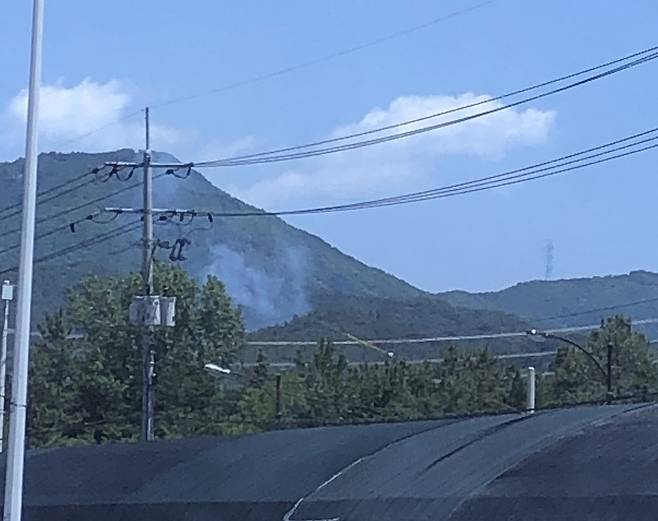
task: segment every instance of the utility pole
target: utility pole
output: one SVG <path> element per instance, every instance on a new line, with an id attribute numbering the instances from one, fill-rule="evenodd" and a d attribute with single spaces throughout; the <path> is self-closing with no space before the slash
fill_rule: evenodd
<path id="1" fill-rule="evenodd" d="M 13 300 L 13 292 L 14 288 L 7 279 L 2 284 L 1 299 L 4 303 L 2 329 L 0 343 L 0 453 L 5 449 L 4 436 L 5 410 L 5 401 L 7 392 L 6 385 L 7 344 L 10 300 Z"/>
<path id="2" fill-rule="evenodd" d="M 154 384 L 155 370 L 154 327 L 158 325 L 170 327 L 175 326 L 175 297 L 163 297 L 154 295 L 153 280 L 154 254 L 159 242 L 154 241 L 153 232 L 153 223 L 154 215 L 165 216 L 180 214 L 196 214 L 195 210 L 153 209 L 153 181 L 152 168 L 157 167 L 166 167 L 171 169 L 186 168 L 191 169 L 192 164 L 166 163 L 154 163 L 151 156 L 150 139 L 150 119 L 149 108 L 145 107 L 145 145 L 142 163 L 130 162 L 106 162 L 105 165 L 118 169 L 143 167 L 143 200 L 141 208 L 104 208 L 105 212 L 120 214 L 140 214 L 143 221 L 142 248 L 142 295 L 134 298 L 129 310 L 130 321 L 141 326 L 142 370 L 142 395 L 141 440 L 151 442 L 154 438 L 154 407 L 155 399 Z M 182 247 L 190 242 L 183 243 L 178 240 L 172 251 L 173 260 L 183 260 Z M 174 249 L 180 248 L 174 257 Z"/>
<path id="3" fill-rule="evenodd" d="M 38 149 L 38 117 L 42 62 L 43 18 L 43 0 L 33 0 L 32 34 L 26 139 L 26 145 L 20 255 L 19 262 L 18 292 L 13 359 L 12 397 L 10 411 L 10 427 L 6 471 L 3 517 L 4 521 L 21 521 L 22 512 L 28 379 L 30 336 L 31 305 L 33 272 L 37 183 Z"/>
<path id="4" fill-rule="evenodd" d="M 150 141 L 149 108 L 145 107 L 145 148 L 143 156 L 143 261 L 142 265 L 143 275 L 143 286 L 144 306 L 148 306 L 153 290 L 153 227 L 152 204 L 153 198 Z M 143 365 L 142 392 L 142 441 L 151 441 L 154 437 L 154 402 L 153 381 L 155 366 L 155 355 L 153 347 L 153 331 L 151 325 L 143 324 L 142 343 Z"/>

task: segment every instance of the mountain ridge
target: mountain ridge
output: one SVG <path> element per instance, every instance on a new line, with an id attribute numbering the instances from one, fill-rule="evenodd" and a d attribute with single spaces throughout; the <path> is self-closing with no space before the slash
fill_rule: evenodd
<path id="1" fill-rule="evenodd" d="M 211 273 L 221 277 L 236 302 L 242 306 L 249 327 L 253 329 L 282 322 L 312 310 L 317 300 L 333 295 L 352 295 L 402 299 L 431 295 L 384 271 L 364 264 L 317 237 L 272 216 L 216 218 L 210 223 L 198 215 L 193 222 L 155 226 L 155 238 L 172 241 L 185 236 L 193 242 L 186 250 L 185 268 L 199 278 Z M 37 265 L 34 288 L 34 310 L 37 317 L 63 303 L 68 289 L 86 275 L 116 275 L 138 270 L 140 263 L 139 243 L 141 231 L 135 230 L 126 235 Z M 37 236 L 47 234 L 57 228 L 67 228 L 68 223 L 84 218 L 100 206 L 141 206 L 139 186 L 91 205 L 85 204 L 140 181 L 140 171 L 131 180 L 122 183 L 115 177 L 103 183 L 91 182 L 77 190 L 37 205 Z M 154 206 L 198 209 L 219 212 L 261 212 L 213 185 L 199 173 L 193 170 L 188 178 L 182 180 L 168 174 L 154 181 Z M 39 155 L 39 191 L 49 190 L 108 161 L 140 161 L 141 156 L 130 148 L 112 152 L 63 154 L 54 152 Z M 76 226 L 76 232 L 62 231 L 40 238 L 36 245 L 36 258 L 76 245 L 124 224 L 139 221 L 134 215 L 119 215 L 112 223 L 100 224 L 85 221 Z M 0 194 L 0 209 L 21 201 L 23 159 L 8 163 L 0 163 L 0 180 L 5 188 Z M 0 255 L 0 271 L 17 265 L 18 248 Z M 20 214 L 8 217 L 0 211 L 2 230 L 19 229 Z M 154 161 L 177 161 L 171 154 L 153 152 Z M 4 234 L 5 244 L 18 240 L 18 234 Z M 165 260 L 168 252 L 158 252 L 159 258 Z M 154 177 L 161 173 L 163 169 L 154 169 Z M 16 278 L 14 270 L 7 278 Z"/>
<path id="2" fill-rule="evenodd" d="M 351 302 L 370 297 L 373 303 L 388 311 L 392 300 L 407 312 L 406 318 L 390 315 L 398 325 L 396 336 L 426 334 L 468 334 L 478 329 L 475 311 L 481 312 L 480 323 L 498 323 L 501 330 L 528 325 L 555 327 L 598 322 L 604 314 L 587 310 L 654 297 L 656 301 L 620 309 L 637 319 L 658 316 L 658 274 L 639 270 L 626 274 L 551 281 L 528 281 L 494 292 L 473 293 L 458 291 L 430 294 L 378 268 L 365 265 L 323 240 L 274 216 L 217 218 L 210 224 L 201 214 L 192 222 L 156 226 L 156 237 L 165 241 L 187 236 L 193 243 L 186 251 L 185 269 L 200 278 L 211 272 L 220 277 L 237 303 L 242 307 L 250 330 L 279 325 L 269 331 L 281 338 L 286 328 L 297 335 L 300 318 L 314 312 L 340 314 L 338 302 L 345 299 Z M 86 275 L 120 275 L 140 268 L 139 229 L 126 235 L 37 265 L 35 273 L 34 298 L 35 318 L 63 303 L 68 289 Z M 99 206 L 140 206 L 141 200 L 139 186 L 93 205 L 85 204 L 140 180 L 138 171 L 132 180 L 123 183 L 114 178 L 104 183 L 90 183 L 72 192 L 39 205 L 37 234 L 42 235 L 91 213 Z M 180 207 L 221 212 L 261 212 L 213 185 L 201 174 L 193 170 L 187 180 L 164 175 L 154 182 L 154 205 L 161 207 Z M 48 153 L 39 155 L 39 191 L 48 190 L 107 161 L 140 161 L 139 153 L 129 148 L 101 153 Z M 37 240 L 36 257 L 76 245 L 127 223 L 140 221 L 134 216 L 122 215 L 109 224 L 80 223 L 75 233 L 59 232 Z M 0 164 L 0 209 L 21 201 L 23 159 Z M 425 322 L 417 321 L 417 311 L 404 303 L 423 301 L 438 314 L 456 314 L 450 327 L 439 327 L 430 314 L 425 314 Z M 0 211 L 0 221 L 4 232 L 20 227 L 20 216 Z M 18 248 L 0 254 L 0 271 L 17 265 Z M 371 330 L 356 328 L 359 334 L 371 338 L 377 335 L 379 325 L 373 323 Z M 3 233 L 2 249 L 18 240 L 18 234 Z M 171 154 L 154 152 L 154 161 L 177 161 Z M 416 331 L 407 329 L 404 322 L 416 324 Z M 74 207 L 80 209 L 50 218 Z M 157 253 L 165 262 L 167 251 Z M 318 328 L 308 321 L 310 332 Z M 15 279 L 13 271 L 3 278 Z M 67 188 L 53 191 L 55 195 Z"/>
<path id="3" fill-rule="evenodd" d="M 455 306 L 502 311 L 513 314 L 529 322 L 543 328 L 581 325 L 598 323 L 602 319 L 614 314 L 623 314 L 637 320 L 658 317 L 658 274 L 647 270 L 633 270 L 628 273 L 543 281 L 539 280 L 523 282 L 498 291 L 475 293 L 458 290 L 434 294 Z M 647 330 L 657 330 L 654 326 Z"/>

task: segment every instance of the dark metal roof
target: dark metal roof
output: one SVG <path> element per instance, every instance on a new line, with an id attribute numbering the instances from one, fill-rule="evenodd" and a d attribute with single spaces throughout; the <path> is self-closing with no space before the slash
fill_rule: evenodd
<path id="1" fill-rule="evenodd" d="M 658 410 L 655 406 L 619 405 L 565 409 L 526 415 L 504 415 L 462 419 L 289 430 L 232 438 L 216 438 L 29 451 L 26 468 L 25 521 L 185 520 L 260 521 L 338 519 L 342 520 L 412 521 L 450 519 L 460 521 L 600 519 L 654 520 L 658 505 Z M 645 509 L 654 515 L 642 517 Z"/>

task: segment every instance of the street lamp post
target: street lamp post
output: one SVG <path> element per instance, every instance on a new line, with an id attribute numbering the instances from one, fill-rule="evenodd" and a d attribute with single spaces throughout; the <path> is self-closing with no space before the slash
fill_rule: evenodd
<path id="1" fill-rule="evenodd" d="M 213 363 L 206 363 L 203 368 L 213 376 L 220 378 L 228 376 L 234 376 L 240 378 L 249 378 L 248 376 L 242 373 L 234 371 L 228 368 L 223 367 Z M 282 378 L 280 374 L 275 374 L 275 394 L 274 398 L 275 404 L 275 415 L 277 424 L 280 424 L 282 416 Z"/>
<path id="2" fill-rule="evenodd" d="M 613 345 L 609 343 L 607 346 L 607 365 L 605 369 L 594 355 L 594 354 L 576 342 L 568 338 L 557 335 L 549 332 L 539 331 L 535 329 L 531 329 L 526 332 L 528 336 L 539 337 L 545 339 L 554 339 L 565 343 L 574 347 L 586 355 L 597 368 L 603 376 L 606 383 L 607 399 L 609 403 L 613 396 L 612 389 L 612 359 Z"/>

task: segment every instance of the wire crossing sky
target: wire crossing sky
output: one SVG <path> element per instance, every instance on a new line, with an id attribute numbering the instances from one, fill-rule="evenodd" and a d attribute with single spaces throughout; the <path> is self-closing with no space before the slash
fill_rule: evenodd
<path id="1" fill-rule="evenodd" d="M 603 68 L 500 100 L 496 98 L 636 53 L 654 46 L 658 5 L 650 0 L 593 7 L 588 3 L 450 0 L 444 3 L 420 0 L 411 7 L 395 2 L 373 4 L 364 0 L 275 4 L 261 0 L 246 5 L 197 0 L 196 8 L 166 0 L 153 9 L 152 1 L 99 3 L 70 0 L 46 11 L 42 137 L 42 151 L 93 152 L 142 147 L 141 109 L 151 104 L 153 148 L 181 158 L 231 167 L 203 171 L 214 185 L 264 211 L 376 206 L 378 211 L 335 211 L 283 216 L 292 224 L 312 232 L 344 252 L 432 292 L 450 289 L 489 290 L 544 276 L 544 245 L 554 243 L 554 277 L 602 275 L 640 269 L 658 270 L 658 251 L 651 244 L 655 187 L 654 160 L 650 142 L 578 163 L 629 153 L 579 170 L 584 175 L 553 175 L 550 181 L 521 182 L 492 188 L 498 181 L 485 178 L 539 163 L 657 126 L 658 114 L 650 96 L 656 80 L 653 60 L 574 88 L 507 108 L 512 102 L 602 73 Z M 24 133 L 25 74 L 28 60 L 29 6 L 10 2 L 3 12 L 5 45 L 0 50 L 4 73 L 0 91 L 0 158 L 13 161 L 21 152 Z M 40 233 L 55 233 L 47 221 L 61 212 L 53 204 L 88 179 L 80 179 L 41 195 Z M 447 127 L 381 143 L 377 140 L 492 109 L 499 111 Z M 97 38 L 100 27 L 122 27 L 122 38 Z M 441 189 L 442 204 L 405 204 L 439 196 L 433 190 Z M 173 22 L 192 31 L 193 37 L 166 30 Z M 20 207 L 0 208 L 1 219 Z M 99 200 L 74 210 L 91 212 Z M 130 190 L 131 181 L 110 190 Z"/>

